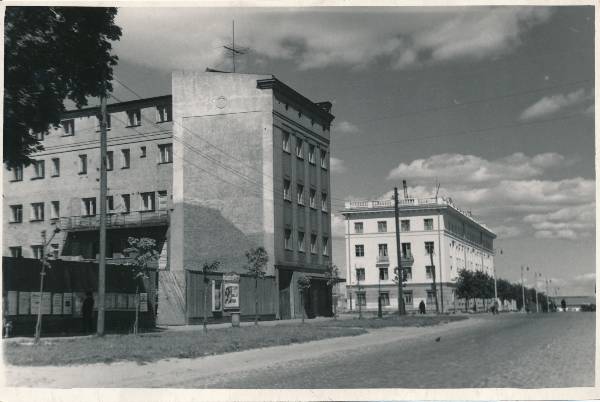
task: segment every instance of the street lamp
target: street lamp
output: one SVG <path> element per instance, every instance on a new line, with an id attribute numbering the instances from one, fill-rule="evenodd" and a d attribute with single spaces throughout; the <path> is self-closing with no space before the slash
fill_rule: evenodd
<path id="1" fill-rule="evenodd" d="M 526 311 L 525 297 L 524 286 L 524 277 L 523 279 L 524 268 L 522 265 L 521 267 L 521 276 L 522 294 L 522 307 L 523 311 Z M 528 272 L 529 271 L 529 267 L 528 266 L 525 268 Z"/>
<path id="2" fill-rule="evenodd" d="M 45 251 L 47 247 L 53 239 L 55 235 L 61 231 L 60 227 L 55 227 L 49 240 L 46 241 L 46 231 L 42 230 L 41 234 L 42 240 L 42 265 L 40 275 L 40 286 L 37 318 L 35 330 L 35 337 L 34 342 L 37 343 L 39 342 L 41 334 L 42 316 L 42 296 L 43 292 L 44 278 L 46 274 L 45 269 L 49 265 L 47 261 L 47 256 Z"/>

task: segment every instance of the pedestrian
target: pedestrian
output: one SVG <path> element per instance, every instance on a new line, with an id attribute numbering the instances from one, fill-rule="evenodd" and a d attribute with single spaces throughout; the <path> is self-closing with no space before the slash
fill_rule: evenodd
<path id="1" fill-rule="evenodd" d="M 566 311 L 566 302 L 563 298 L 561 301 L 561 305 L 562 311 Z"/>
<path id="2" fill-rule="evenodd" d="M 494 314 L 499 314 L 499 305 L 498 300 L 494 300 L 494 305 L 493 303 L 494 310 Z"/>
<path id="3" fill-rule="evenodd" d="M 425 314 L 426 312 L 426 308 L 425 304 L 423 300 L 422 299 L 419 305 L 419 314 Z"/>
<path id="4" fill-rule="evenodd" d="M 83 324 L 83 332 L 88 333 L 93 331 L 93 316 L 94 300 L 91 292 L 86 292 L 86 297 L 83 302 L 82 308 Z"/>

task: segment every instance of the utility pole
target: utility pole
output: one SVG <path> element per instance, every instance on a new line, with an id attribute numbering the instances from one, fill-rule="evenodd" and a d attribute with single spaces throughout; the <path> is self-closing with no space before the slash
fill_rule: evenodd
<path id="1" fill-rule="evenodd" d="M 235 22 L 233 19 L 232 24 L 232 45 L 230 46 L 225 45 L 223 48 L 230 52 L 232 56 L 232 72 L 235 73 L 236 71 L 235 60 L 235 56 L 236 54 L 240 55 L 244 55 L 247 51 L 249 49 L 245 48 L 236 48 L 235 43 Z"/>
<path id="2" fill-rule="evenodd" d="M 551 312 L 550 311 L 550 306 L 549 289 L 549 282 L 551 282 L 552 281 L 546 278 L 546 295 L 547 313 Z"/>
<path id="3" fill-rule="evenodd" d="M 106 97 L 104 93 L 101 98 L 100 141 L 100 205 L 99 242 L 99 261 L 98 284 L 98 305 L 97 336 L 103 336 L 105 328 L 105 299 L 106 259 L 106 224 L 107 190 L 107 168 L 106 164 L 107 154 L 107 112 Z"/>
<path id="4" fill-rule="evenodd" d="M 359 274 L 358 273 L 358 269 L 356 269 L 357 287 L 357 292 L 356 303 L 358 307 L 359 319 L 362 319 L 362 303 L 359 299 L 359 293 L 361 293 L 360 278 Z M 366 302 L 366 293 L 364 299 Z"/>
<path id="5" fill-rule="evenodd" d="M 437 292 L 436 279 L 436 272 L 433 260 L 433 242 L 431 242 L 431 247 L 428 251 L 430 258 L 431 270 L 433 283 L 432 281 L 432 290 L 434 294 L 436 311 L 436 314 L 439 314 L 439 308 Z"/>
<path id="6" fill-rule="evenodd" d="M 35 337 L 34 342 L 37 343 L 39 342 L 41 336 L 42 316 L 42 298 L 44 282 L 44 278 L 46 274 L 45 270 L 49 265 L 47 258 L 46 249 L 48 245 L 52 240 L 56 234 L 60 232 L 60 228 L 56 227 L 53 232 L 49 240 L 46 240 L 46 231 L 42 230 L 41 234 L 42 240 L 42 266 L 40 274 L 40 282 L 39 301 L 37 317 L 36 325 L 35 330 Z"/>
<path id="7" fill-rule="evenodd" d="M 534 272 L 534 291 L 536 303 L 536 313 L 539 313 L 539 306 L 538 297 L 537 286 L 538 274 L 535 270 Z M 540 276 L 542 275 L 540 274 L 539 274 Z"/>
<path id="8" fill-rule="evenodd" d="M 399 213 L 398 200 L 398 190 L 395 186 L 394 191 L 395 220 L 396 238 L 397 260 L 398 272 L 398 307 L 399 315 L 401 316 L 406 314 L 404 301 L 403 296 L 403 273 L 401 261 L 400 233 Z"/>
<path id="9" fill-rule="evenodd" d="M 526 308 L 525 305 L 525 298 L 524 285 L 524 281 L 523 276 L 524 268 L 525 267 L 521 266 L 521 276 L 522 294 L 522 308 L 524 312 Z"/>

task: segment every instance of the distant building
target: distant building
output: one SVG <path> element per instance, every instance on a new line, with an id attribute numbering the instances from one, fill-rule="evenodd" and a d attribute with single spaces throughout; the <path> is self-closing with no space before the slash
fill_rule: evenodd
<path id="1" fill-rule="evenodd" d="M 282 318 L 298 317 L 302 309 L 296 282 L 301 273 L 311 277 L 312 284 L 303 306 L 309 314 L 326 315 L 331 313 L 331 298 L 323 274 L 331 256 L 329 148 L 330 144 L 331 102 L 314 103 L 272 76 L 222 73 L 174 72 L 172 78 L 172 95 L 119 103 L 109 105 L 107 258 L 109 262 L 118 263 L 126 259 L 122 252 L 129 236 L 146 236 L 156 239 L 160 249 L 159 322 L 180 324 L 192 321 L 188 304 L 200 291 L 188 283 L 190 272 L 200 270 L 203 263 L 219 259 L 222 272 L 245 273 L 245 250 L 262 245 L 269 253 L 267 275 L 274 278 L 269 314 Z M 52 254 L 63 259 L 94 260 L 98 257 L 99 128 L 98 108 L 66 111 L 60 128 L 52 130 L 43 140 L 45 150 L 34 155 L 35 165 L 4 172 L 4 256 L 41 258 L 41 231 L 57 225 L 63 230 L 51 245 Z"/>
<path id="2" fill-rule="evenodd" d="M 425 302 L 427 311 L 434 311 L 436 294 L 432 287 L 435 274 L 437 296 L 440 310 L 451 311 L 464 308 L 464 301 L 457 298 L 455 294 L 457 276 L 460 269 L 480 270 L 494 276 L 494 255 L 493 242 L 497 235 L 477 221 L 467 212 L 460 210 L 449 200 L 440 197 L 425 199 L 399 199 L 401 262 L 404 281 L 403 295 L 407 310 L 417 310 L 421 300 Z M 349 309 L 356 310 L 358 305 L 369 310 L 377 310 L 380 296 L 384 310 L 396 310 L 398 301 L 398 287 L 394 280 L 397 263 L 394 205 L 394 200 L 346 201 L 345 209 L 341 211 L 346 220 L 346 273 L 347 305 Z M 433 251 L 433 264 L 430 256 Z"/>
<path id="3" fill-rule="evenodd" d="M 596 298 L 593 296 L 553 296 L 549 298 L 553 304 L 556 305 L 559 311 L 563 311 L 562 306 L 562 302 L 564 299 L 566 306 L 566 311 L 575 311 L 577 312 L 582 310 L 582 308 L 588 307 L 596 304 Z"/>

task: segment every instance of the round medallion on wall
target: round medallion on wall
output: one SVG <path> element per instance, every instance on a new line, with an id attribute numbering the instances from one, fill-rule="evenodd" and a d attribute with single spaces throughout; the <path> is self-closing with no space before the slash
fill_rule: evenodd
<path id="1" fill-rule="evenodd" d="M 223 96 L 221 96 L 217 98 L 216 97 L 215 102 L 217 108 L 221 109 L 225 108 L 227 104 L 227 99 Z"/>

